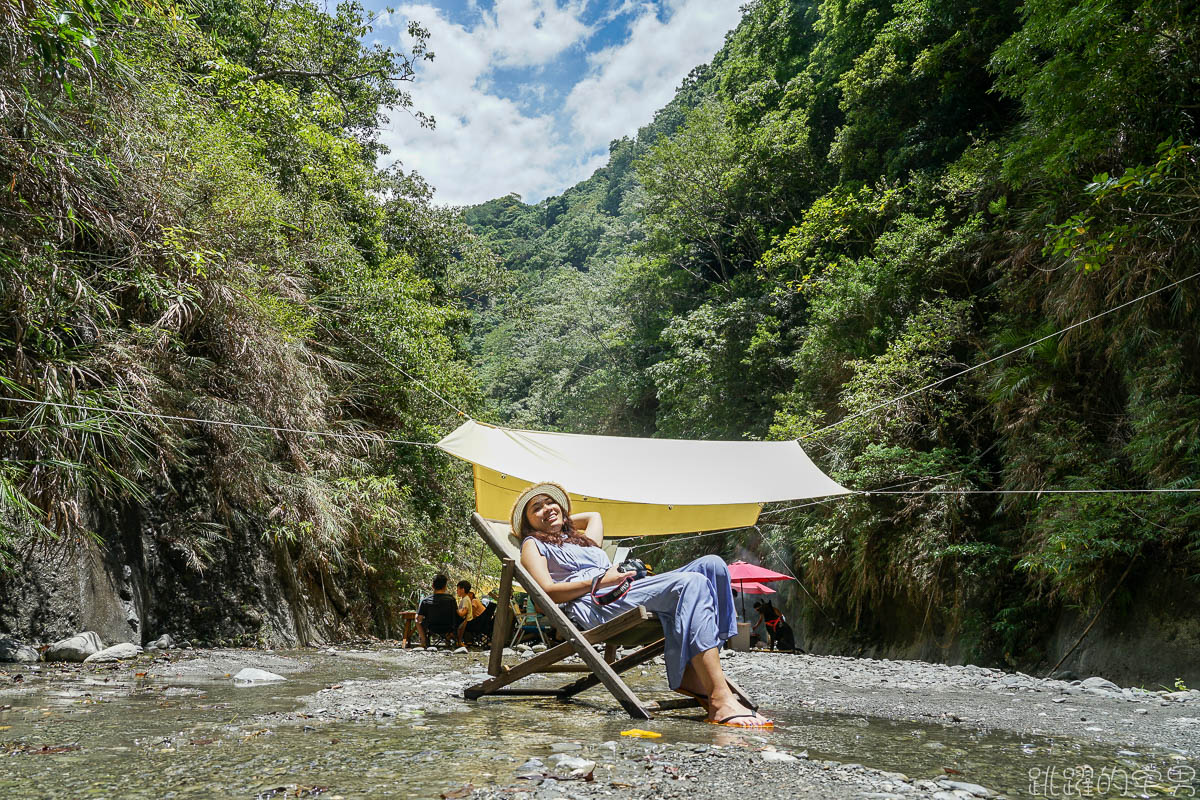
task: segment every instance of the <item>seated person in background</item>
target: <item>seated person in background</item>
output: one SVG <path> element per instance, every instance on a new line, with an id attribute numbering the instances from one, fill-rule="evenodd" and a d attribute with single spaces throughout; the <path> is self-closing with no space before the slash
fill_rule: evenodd
<path id="1" fill-rule="evenodd" d="M 438 574 L 432 581 L 433 594 L 423 599 L 418 607 L 417 622 L 422 647 L 428 647 L 430 633 L 448 636 L 457 630 L 458 618 L 455 600 L 447 593 L 448 579 L 444 574 Z"/>
<path id="2" fill-rule="evenodd" d="M 464 646 L 463 637 L 467 624 L 476 616 L 473 600 L 472 588 L 469 581 L 461 580 L 456 586 L 456 601 L 457 607 L 456 612 L 460 620 L 456 630 L 459 647 Z"/>
<path id="3" fill-rule="evenodd" d="M 485 603 L 477 599 L 473 591 L 468 593 L 473 605 L 474 617 L 464 625 L 463 636 L 464 641 L 478 641 L 490 638 L 494 622 L 495 608 L 495 601 Z"/>
<path id="4" fill-rule="evenodd" d="M 755 627 L 761 624 L 767 628 L 771 649 L 794 651 L 796 647 L 793 632 L 783 616 L 770 601 L 759 601 L 753 604 L 759 615 Z"/>

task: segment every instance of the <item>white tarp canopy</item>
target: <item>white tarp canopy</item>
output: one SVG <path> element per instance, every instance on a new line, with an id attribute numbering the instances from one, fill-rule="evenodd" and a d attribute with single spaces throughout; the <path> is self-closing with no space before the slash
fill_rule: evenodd
<path id="1" fill-rule="evenodd" d="M 607 532 L 612 526 L 608 523 L 615 504 L 633 504 L 654 517 L 652 506 L 683 512 L 680 506 L 719 512 L 721 507 L 753 509 L 755 518 L 762 503 L 848 494 L 849 490 L 822 473 L 796 441 L 776 442 L 705 441 L 600 436 L 514 430 L 468 421 L 440 441 L 438 447 L 475 465 L 477 508 L 485 518 L 506 519 L 504 504 L 533 482 L 552 481 L 562 484 L 575 499 L 603 505 Z M 693 515 L 667 526 L 685 530 L 710 529 Z M 719 514 L 703 518 L 715 527 L 731 522 Z M 644 533 L 669 533 L 652 524 Z"/>

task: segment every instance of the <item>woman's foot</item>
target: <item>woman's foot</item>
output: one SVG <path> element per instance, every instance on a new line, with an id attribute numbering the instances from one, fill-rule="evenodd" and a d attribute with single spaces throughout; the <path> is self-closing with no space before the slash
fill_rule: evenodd
<path id="1" fill-rule="evenodd" d="M 701 706 L 711 716 L 711 701 L 709 696 L 700 691 L 688 686 L 681 686 L 674 691 L 685 696 L 695 699 Z"/>
<path id="2" fill-rule="evenodd" d="M 731 695 L 727 701 L 710 704 L 707 722 L 732 727 L 755 728 L 770 728 L 775 727 L 773 721 L 744 706 Z"/>

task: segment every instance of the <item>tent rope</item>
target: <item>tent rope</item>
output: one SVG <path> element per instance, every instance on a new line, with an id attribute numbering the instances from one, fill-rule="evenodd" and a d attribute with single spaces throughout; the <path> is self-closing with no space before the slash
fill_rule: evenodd
<path id="1" fill-rule="evenodd" d="M 813 604 L 821 613 L 830 624 L 837 630 L 841 627 L 824 608 L 814 595 L 809 591 L 804 583 L 792 570 L 787 560 L 783 559 L 768 536 L 762 535 L 761 538 L 771 551 L 776 560 L 800 587 L 808 597 Z"/>
<path id="2" fill-rule="evenodd" d="M 642 548 L 650 548 L 647 553 L 678 542 L 732 533 L 749 529 L 757 529 L 757 525 L 727 529 L 682 535 L 676 535 L 666 534 L 653 537 L 660 540 L 667 536 L 671 537 L 663 541 L 647 542 L 630 546 L 630 550 L 636 550 Z M 626 537 L 619 541 L 623 542 L 634 537 Z"/>
<path id="3" fill-rule="evenodd" d="M 1030 495 L 1053 494 L 1158 494 L 1181 493 L 1200 493 L 1200 488 L 1103 488 L 1101 489 L 1015 489 L 1011 490 L 999 489 L 956 490 L 948 489 L 942 490 L 938 489 L 897 491 L 879 490 L 864 491 L 855 493 L 867 496 L 878 495 L 925 495 L 929 494 L 946 495 Z"/>
<path id="4" fill-rule="evenodd" d="M 7 396 L 0 396 L 0 401 L 36 406 L 68 409 L 133 417 L 281 433 L 290 433 L 348 440 L 364 445 L 382 443 L 437 448 L 437 443 L 402 439 L 368 434 L 349 434 L 330 431 L 318 431 L 299 428 L 155 413 L 131 409 L 122 409 Z M 1200 493 L 1200 488 L 1115 488 L 1093 489 L 1028 489 L 1014 490 L 992 489 L 955 489 L 897 490 L 884 488 L 869 490 L 851 490 L 850 494 L 816 500 L 808 503 L 762 512 L 765 516 L 831 502 L 853 496 L 892 495 L 988 495 L 1093 494 L 1145 494 Z M 918 478 L 894 486 L 900 486 L 925 480 L 934 480 L 955 474 L 959 471 L 942 475 Z M 695 538 L 733 532 L 744 528 L 735 528 L 695 534 Z"/>
<path id="5" fill-rule="evenodd" d="M 344 330 L 339 333 L 353 340 L 395 369 L 439 400 L 460 416 L 469 420 L 474 419 L 468 414 L 418 378 L 408 372 L 394 361 L 348 331 Z M 335 335 L 328 328 L 322 325 L 330 335 Z"/>
<path id="6" fill-rule="evenodd" d="M 380 443 L 399 444 L 429 447 L 437 447 L 437 443 L 392 438 L 367 434 L 350 434 L 328 431 L 316 431 L 289 427 L 209 419 L 176 415 L 162 414 L 130 409 L 116 409 L 105 407 L 12 397 L 0 397 L 0 402 L 10 402 L 20 404 L 78 410 L 168 421 L 191 423 L 282 433 L 290 433 L 334 438 L 353 441 L 365 445 Z"/>
<path id="7" fill-rule="evenodd" d="M 1094 315 L 1060 330 L 1032 341 L 982 362 L 898 396 L 855 413 L 831 424 L 798 437 L 795 441 L 799 442 L 818 435 L 853 420 L 952 380 L 1074 329 L 1114 312 L 1146 299 L 1154 295 L 1200 276 L 1200 271 L 1187 276 L 1114 307 Z"/>

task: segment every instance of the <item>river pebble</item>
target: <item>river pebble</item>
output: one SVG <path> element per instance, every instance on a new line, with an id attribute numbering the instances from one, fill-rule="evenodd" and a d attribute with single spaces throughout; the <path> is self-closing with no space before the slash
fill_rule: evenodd
<path id="1" fill-rule="evenodd" d="M 988 789 L 977 784 L 951 780 L 943 780 L 940 783 L 950 789 L 966 792 L 973 796 L 985 798 L 992 797 L 994 793 Z"/>

